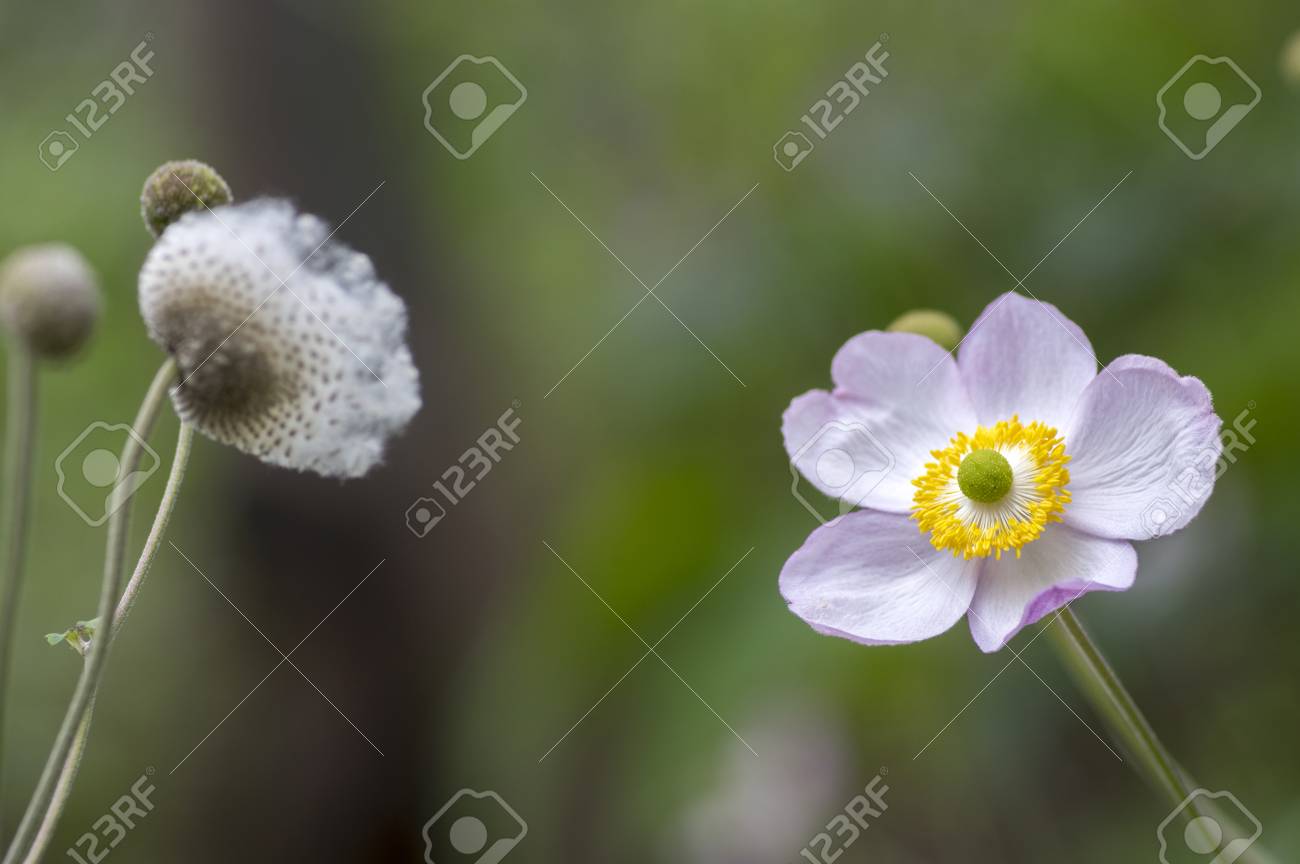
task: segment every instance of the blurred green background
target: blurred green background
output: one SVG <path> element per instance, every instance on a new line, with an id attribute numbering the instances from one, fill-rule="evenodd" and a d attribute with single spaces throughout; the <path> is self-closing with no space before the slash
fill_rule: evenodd
<path id="1" fill-rule="evenodd" d="M 1084 327 L 1103 362 L 1125 352 L 1152 354 L 1206 381 L 1225 420 L 1249 409 L 1257 442 L 1224 476 L 1191 529 L 1141 547 L 1138 583 L 1128 594 L 1086 596 L 1077 605 L 1166 742 L 1203 786 L 1231 790 L 1265 825 L 1264 840 L 1285 861 L 1300 847 L 1296 600 L 1295 391 L 1300 313 L 1300 100 L 1278 59 L 1300 22 L 1293 4 L 899 3 L 426 4 L 243 0 L 103 4 L 0 2 L 0 255 L 21 244 L 60 239 L 80 247 L 102 274 L 108 309 L 94 344 L 75 363 L 43 373 L 35 526 L 7 708 L 2 824 L 13 829 L 75 683 L 78 657 L 41 637 L 93 614 L 103 542 L 55 493 L 54 458 L 92 422 L 128 422 L 159 360 L 135 309 L 135 276 L 151 241 L 137 218 L 140 183 L 163 160 L 196 156 L 219 167 L 240 198 L 283 194 L 335 224 L 407 301 L 425 406 L 380 472 L 347 485 L 275 470 L 201 438 L 167 548 L 112 658 L 82 774 L 47 860 L 57 860 L 149 768 L 157 806 L 118 846 L 121 860 L 422 860 L 424 823 L 462 788 L 496 791 L 529 825 L 512 861 L 787 862 L 883 767 L 891 806 L 840 861 L 1154 861 L 1165 805 L 1023 666 L 976 650 L 963 623 L 927 644 L 875 650 L 816 635 L 786 610 L 775 585 L 783 561 L 817 524 L 792 493 L 779 416 L 794 395 L 828 385 L 830 356 L 850 336 L 924 305 L 969 321 L 1015 281 L 916 182 L 921 179 L 1013 273 L 1025 274 L 1124 178 L 1024 284 Z M 1156 126 L 1155 93 L 1193 54 L 1230 55 L 1263 91 L 1262 101 L 1203 161 L 1189 160 Z M 423 127 L 423 90 L 464 53 L 498 58 L 527 88 L 527 102 L 469 160 L 457 160 Z M 889 75 L 793 172 L 776 165 L 771 147 L 885 33 Z M 406 509 L 516 401 L 521 441 L 425 538 L 407 531 Z M 38 145 L 146 37 L 156 73 L 56 171 L 41 164 Z M 1102 727 L 1041 639 L 1024 658 L 1094 729 Z M 286 653 L 347 597 L 287 663 L 186 561 L 181 552 Z M 137 496 L 134 535 L 141 540 L 163 484 L 164 469 Z M 176 429 L 169 415 L 152 438 L 166 464 Z M 658 280 L 743 198 L 656 290 L 665 305 L 641 298 Z M 660 663 L 617 616 L 659 650 Z"/>

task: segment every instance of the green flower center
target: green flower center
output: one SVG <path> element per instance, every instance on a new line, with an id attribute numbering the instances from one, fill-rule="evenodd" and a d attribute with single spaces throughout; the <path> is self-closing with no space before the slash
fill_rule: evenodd
<path id="1" fill-rule="evenodd" d="M 984 503 L 993 503 L 999 501 L 1010 491 L 1013 481 L 1013 473 L 1010 463 L 1000 452 L 990 449 L 979 449 L 971 452 L 962 459 L 957 474 L 958 485 L 963 494 L 972 500 Z"/>

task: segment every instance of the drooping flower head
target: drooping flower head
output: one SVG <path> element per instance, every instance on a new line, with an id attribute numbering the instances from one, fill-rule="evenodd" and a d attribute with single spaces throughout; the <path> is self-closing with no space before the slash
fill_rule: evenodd
<path id="1" fill-rule="evenodd" d="M 21 248 L 0 263 L 0 320 L 8 331 L 21 341 L 37 356 L 52 359 L 61 359 L 72 355 L 87 341 L 101 313 L 102 301 L 97 277 L 82 255 L 72 247 L 62 244 L 46 244 Z"/>
<path id="2" fill-rule="evenodd" d="M 326 224 L 316 217 L 298 213 L 288 202 L 263 198 L 248 203 L 189 213 L 167 228 L 149 254 L 140 273 L 139 304 L 151 338 L 177 360 L 180 381 L 171 393 L 178 413 L 207 436 L 276 465 L 341 477 L 357 477 L 380 462 L 387 439 L 402 429 L 419 408 L 418 377 L 405 342 L 406 307 L 378 277 L 368 257 L 332 240 Z"/>
<path id="3" fill-rule="evenodd" d="M 1211 493 L 1222 443 L 1209 392 L 1197 378 L 1180 376 L 1160 359 L 1123 355 L 1098 372 L 1094 353 L 1083 331 L 1051 305 L 1008 293 L 993 302 L 971 328 L 955 359 L 931 340 L 911 333 L 866 332 L 847 342 L 831 363 L 835 391 L 812 391 L 795 399 L 783 417 L 785 445 L 799 471 L 823 492 L 863 508 L 818 528 L 784 566 L 779 584 L 792 610 L 819 631 L 872 645 L 910 642 L 940 634 L 968 612 L 971 632 L 983 651 L 997 651 L 1018 631 L 1090 590 L 1127 590 L 1135 577 L 1137 557 L 1130 541 L 1149 539 L 1182 528 L 1196 515 Z M 826 471 L 838 458 L 863 467 L 855 472 Z M 871 449 L 888 451 L 887 470 L 872 472 L 883 460 Z"/>

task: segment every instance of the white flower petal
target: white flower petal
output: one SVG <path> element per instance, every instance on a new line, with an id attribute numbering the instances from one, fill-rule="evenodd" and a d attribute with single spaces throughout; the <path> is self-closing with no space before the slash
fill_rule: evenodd
<path id="1" fill-rule="evenodd" d="M 1040 421 L 1060 431 L 1068 420 L 1081 393 L 1096 374 L 1096 359 L 1085 333 L 1054 306 L 1008 292 L 992 302 L 971 327 L 957 357 L 962 377 L 981 424 L 990 425 L 1018 414 L 1022 422 Z"/>
<path id="2" fill-rule="evenodd" d="M 974 428 L 974 415 L 953 359 L 933 341 L 915 334 L 872 331 L 853 337 L 838 351 L 831 366 L 835 392 L 811 391 L 795 399 L 783 416 L 783 437 L 793 465 L 822 493 L 856 506 L 902 513 L 910 511 L 915 490 L 911 480 L 922 473 L 933 449 L 944 447 L 955 433 Z"/>
<path id="3" fill-rule="evenodd" d="M 1140 540 L 1169 533 L 1186 525 L 1198 512 L 1212 491 L 1221 447 L 1219 418 L 1215 415 L 1208 390 L 1198 378 L 1180 376 L 1160 359 L 1128 354 L 1115 360 L 1086 388 L 1064 436 L 1069 462 L 1071 503 L 1065 507 L 1065 523 L 1098 536 Z"/>
<path id="4" fill-rule="evenodd" d="M 405 343 L 406 315 L 404 304 L 376 276 L 369 258 L 329 239 L 328 226 L 313 216 L 297 214 L 287 201 L 260 200 L 187 215 L 164 232 L 149 254 L 140 275 L 139 302 L 151 338 L 176 358 L 182 381 L 172 393 L 179 414 L 206 435 L 276 465 L 341 477 L 361 476 L 380 461 L 386 440 L 407 423 L 419 407 L 418 376 Z"/>
<path id="5" fill-rule="evenodd" d="M 1009 555 L 985 561 L 970 609 L 969 624 L 975 642 L 985 652 L 997 651 L 1021 630 L 1087 592 L 1095 590 L 1120 591 L 1128 589 L 1133 583 L 1137 565 L 1136 552 L 1129 543 L 1090 536 L 1058 524 L 1049 527 L 1041 537 L 1025 546 L 1019 558 Z"/>
<path id="6" fill-rule="evenodd" d="M 937 550 L 919 534 L 914 522 L 902 515 L 867 510 L 854 512 L 815 530 L 787 562 L 780 575 L 780 591 L 793 612 L 821 633 L 843 637 L 865 644 L 894 644 L 924 640 L 948 630 L 969 609 L 981 562 L 977 560 L 966 561 Z"/>

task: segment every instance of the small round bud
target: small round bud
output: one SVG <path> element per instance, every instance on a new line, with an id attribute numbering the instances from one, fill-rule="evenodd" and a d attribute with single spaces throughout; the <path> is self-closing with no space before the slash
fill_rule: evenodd
<path id="1" fill-rule="evenodd" d="M 185 160 L 165 163 L 153 172 L 145 182 L 141 197 L 141 211 L 145 225 L 156 239 L 164 230 L 186 213 L 196 210 L 200 211 L 228 204 L 232 201 L 232 193 L 227 183 L 211 166 L 196 160 Z"/>
<path id="2" fill-rule="evenodd" d="M 928 337 L 945 349 L 951 351 L 958 345 L 963 336 L 963 330 L 954 318 L 946 313 L 930 309 L 917 309 L 908 312 L 898 318 L 887 327 L 887 331 L 914 333 Z"/>
<path id="3" fill-rule="evenodd" d="M 57 359 L 72 355 L 86 342 L 100 315 L 102 301 L 97 277 L 82 255 L 71 247 L 63 244 L 48 244 L 22 248 L 10 255 L 0 266 L 0 319 L 8 331 L 21 341 L 38 357 Z"/>
<path id="4" fill-rule="evenodd" d="M 1284 44 L 1280 62 L 1280 69 L 1282 77 L 1287 84 L 1294 87 L 1300 87 L 1300 30 L 1289 37 Z"/>

